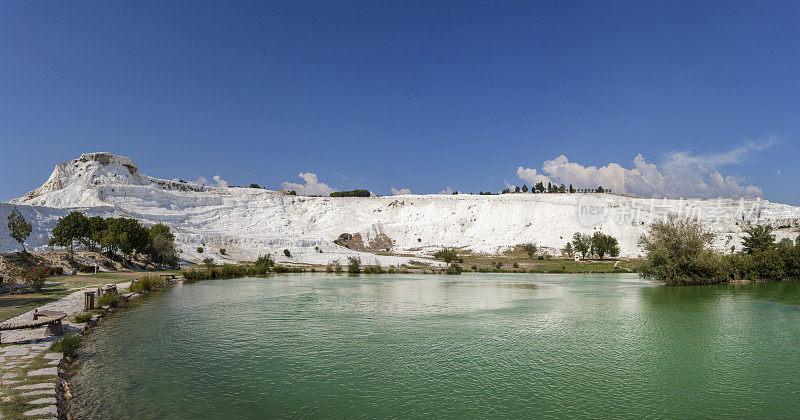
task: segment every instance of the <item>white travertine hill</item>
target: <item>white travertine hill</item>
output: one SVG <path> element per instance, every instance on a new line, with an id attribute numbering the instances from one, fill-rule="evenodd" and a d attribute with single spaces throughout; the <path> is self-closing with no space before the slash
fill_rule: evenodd
<path id="1" fill-rule="evenodd" d="M 534 242 L 556 254 L 576 232 L 590 233 L 599 230 L 619 238 L 622 256 L 639 255 L 637 241 L 652 220 L 674 213 L 682 217 L 700 218 L 715 234 L 715 246 L 722 251 L 740 247 L 743 226 L 758 223 L 769 223 L 778 228 L 777 239 L 797 236 L 800 208 L 758 200 L 675 200 L 634 198 L 609 194 L 511 194 L 488 196 L 466 195 L 411 195 L 363 198 L 299 197 L 261 189 L 211 187 L 154 178 L 139 173 L 137 165 L 127 158 L 107 153 L 91 153 L 57 165 L 49 179 L 39 188 L 0 207 L 0 217 L 5 217 L 14 204 L 23 205 L 24 213 L 36 219 L 31 247 L 43 247 L 56 219 L 74 207 L 96 214 L 134 217 L 147 224 L 162 223 L 170 225 L 178 238 L 182 258 L 196 261 L 210 256 L 220 260 L 252 260 L 260 254 L 273 253 L 278 261 L 301 263 L 327 263 L 335 259 L 345 262 L 347 256 L 360 254 L 364 263 L 396 264 L 410 259 L 406 257 L 365 255 L 333 243 L 342 233 L 359 234 L 367 246 L 389 237 L 393 254 L 423 256 L 442 246 L 463 247 L 478 252 L 494 253 L 521 243 Z M 7 251 L 17 248 L 3 225 L 0 231 L 0 250 Z M 292 258 L 284 258 L 282 249 L 291 250 Z M 220 248 L 226 249 L 228 256 L 219 255 Z M 196 248 L 203 246 L 204 254 L 198 254 Z"/>

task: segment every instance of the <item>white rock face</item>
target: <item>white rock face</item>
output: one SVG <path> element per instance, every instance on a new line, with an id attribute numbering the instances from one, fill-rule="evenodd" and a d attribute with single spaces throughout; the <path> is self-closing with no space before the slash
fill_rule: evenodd
<path id="1" fill-rule="evenodd" d="M 165 223 L 175 232 L 184 259 L 196 261 L 210 256 L 218 260 L 252 260 L 260 254 L 272 253 L 279 262 L 326 263 L 338 258 L 344 265 L 347 256 L 360 254 L 364 263 L 398 264 L 409 258 L 361 254 L 332 243 L 341 233 L 360 234 L 367 243 L 381 233 L 393 240 L 392 252 L 414 256 L 426 255 L 442 246 L 464 247 L 479 252 L 493 253 L 521 243 L 534 242 L 555 253 L 567 243 L 575 232 L 592 233 L 599 230 L 619 238 L 622 256 L 639 255 L 637 241 L 653 220 L 674 213 L 682 217 L 700 218 L 715 234 L 715 246 L 722 251 L 740 247 L 743 226 L 758 223 L 769 223 L 778 228 L 777 239 L 797 236 L 800 208 L 758 200 L 670 200 L 633 198 L 608 194 L 511 194 L 491 196 L 462 195 L 413 195 L 362 198 L 298 197 L 261 189 L 211 187 L 154 178 L 138 173 L 138 168 L 130 159 L 106 153 L 91 153 L 58 165 L 45 184 L 25 196 L 0 205 L 0 217 L 5 218 L 15 203 L 35 227 L 28 245 L 34 249 L 46 245 L 51 230 L 58 218 L 77 208 L 91 215 L 112 215 L 138 218 L 146 224 Z M 0 251 L 11 251 L 19 246 L 10 239 L 4 222 L 0 227 Z M 283 249 L 290 249 L 292 258 L 283 257 Z"/>

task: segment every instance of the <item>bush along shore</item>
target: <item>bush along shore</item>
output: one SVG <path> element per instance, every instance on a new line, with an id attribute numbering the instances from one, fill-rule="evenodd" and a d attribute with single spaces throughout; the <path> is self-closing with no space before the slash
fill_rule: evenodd
<path id="1" fill-rule="evenodd" d="M 58 371 L 59 378 L 61 386 L 57 387 L 57 392 L 59 404 L 58 409 L 58 418 L 70 418 L 69 404 L 73 396 L 70 383 L 70 376 L 79 367 L 78 362 L 82 340 L 85 334 L 89 333 L 106 315 L 126 306 L 132 300 L 145 296 L 150 292 L 169 284 L 166 278 L 156 273 L 156 275 L 147 275 L 131 282 L 126 293 L 117 293 L 109 292 L 105 293 L 95 301 L 95 309 L 74 314 L 74 320 L 79 323 L 85 323 L 83 329 L 77 332 L 69 333 L 51 344 L 49 350 L 53 352 L 58 352 L 63 354 Z M 180 281 L 179 277 L 174 279 Z"/>
<path id="2" fill-rule="evenodd" d="M 699 222 L 683 219 L 672 218 L 653 223 L 648 234 L 640 238 L 640 244 L 646 253 L 646 258 L 638 265 L 637 270 L 642 277 L 659 281 L 669 285 L 711 284 L 746 281 L 779 281 L 800 279 L 800 236 L 794 241 L 786 238 L 777 243 L 769 225 L 758 225 L 744 228 L 745 236 L 741 250 L 731 249 L 731 254 L 722 254 L 712 250 L 711 243 L 713 236 Z"/>

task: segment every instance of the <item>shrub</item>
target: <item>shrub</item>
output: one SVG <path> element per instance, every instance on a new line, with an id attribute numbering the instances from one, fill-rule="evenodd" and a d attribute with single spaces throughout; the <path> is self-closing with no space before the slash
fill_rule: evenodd
<path id="1" fill-rule="evenodd" d="M 448 248 L 444 247 L 438 251 L 433 254 L 434 258 L 440 259 L 449 264 L 459 259 L 454 248 Z"/>
<path id="2" fill-rule="evenodd" d="M 115 293 L 107 293 L 99 298 L 98 303 L 98 307 L 109 307 L 114 308 L 120 306 L 122 302 L 122 297 Z"/>
<path id="3" fill-rule="evenodd" d="M 477 271 L 477 267 L 476 265 L 472 265 L 471 268 L 472 271 Z"/>
<path id="4" fill-rule="evenodd" d="M 74 357 L 81 343 L 81 336 L 73 333 L 65 335 L 63 338 L 53 342 L 50 347 L 50 350 L 57 352 L 61 352 L 64 356 L 69 357 Z"/>
<path id="5" fill-rule="evenodd" d="M 337 261 L 334 261 L 333 268 L 335 273 L 339 274 L 343 272 L 342 268 L 340 264 L 337 259 Z"/>
<path id="6" fill-rule="evenodd" d="M 284 249 L 283 252 L 286 257 L 291 258 L 291 253 L 288 249 Z"/>
<path id="7" fill-rule="evenodd" d="M 713 236 L 695 221 L 671 217 L 665 221 L 657 221 L 652 224 L 647 235 L 641 237 L 639 241 L 646 254 L 645 258 L 636 268 L 642 277 L 653 279 L 669 284 L 696 284 L 725 282 L 729 280 L 729 274 L 730 270 L 725 260 L 711 249 L 711 241 Z"/>
<path id="8" fill-rule="evenodd" d="M 513 262 L 512 267 L 515 268 L 519 268 L 519 264 L 517 262 Z"/>
<path id="9" fill-rule="evenodd" d="M 444 272 L 448 275 L 459 275 L 463 272 L 460 266 L 456 264 L 450 264 Z"/>
<path id="10" fill-rule="evenodd" d="M 82 273 L 89 274 L 94 273 L 95 269 L 95 267 L 86 265 L 80 265 L 77 269 L 78 271 Z"/>
<path id="11" fill-rule="evenodd" d="M 204 251 L 205 250 L 201 247 L 199 247 L 196 249 L 197 253 L 198 253 L 202 254 Z"/>
<path id="12" fill-rule="evenodd" d="M 86 323 L 90 321 L 91 321 L 92 315 L 91 313 L 87 313 L 86 312 L 75 315 L 75 321 L 78 323 Z"/>
<path id="13" fill-rule="evenodd" d="M 538 248 L 536 244 L 531 243 L 527 243 L 522 245 L 522 248 L 524 252 L 528 255 L 530 259 L 533 259 L 536 253 Z"/>
<path id="14" fill-rule="evenodd" d="M 385 272 L 384 271 L 380 265 L 373 265 L 369 266 L 365 266 L 364 271 L 365 274 L 382 274 Z"/>
<path id="15" fill-rule="evenodd" d="M 326 272 L 328 273 L 332 273 L 334 271 L 333 266 L 332 264 L 327 264 L 326 267 Z"/>
<path id="16" fill-rule="evenodd" d="M 31 287 L 37 293 L 41 291 L 44 285 L 46 279 L 50 273 L 50 269 L 46 267 L 39 266 L 28 269 L 22 270 L 21 274 L 23 281 Z"/>
<path id="17" fill-rule="evenodd" d="M 360 273 L 360 268 L 361 262 L 360 258 L 356 257 L 349 257 L 348 260 L 348 272 L 352 274 L 355 274 Z"/>
<path id="18" fill-rule="evenodd" d="M 220 255 L 226 255 L 226 249 L 223 248 L 219 250 Z"/>
<path id="19" fill-rule="evenodd" d="M 224 278 L 227 279 L 241 277 L 245 276 L 246 272 L 245 268 L 243 266 L 231 264 L 223 264 L 221 268 L 221 273 L 220 278 Z"/>

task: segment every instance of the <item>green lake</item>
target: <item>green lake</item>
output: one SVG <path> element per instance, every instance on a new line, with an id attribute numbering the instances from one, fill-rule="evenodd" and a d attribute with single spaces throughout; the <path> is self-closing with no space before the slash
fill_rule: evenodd
<path id="1" fill-rule="evenodd" d="M 298 274 L 173 285 L 104 320 L 84 341 L 80 367 L 73 378 L 73 412 L 80 418 L 475 418 L 498 417 L 529 418 L 796 418 L 800 417 L 800 282 L 684 287 L 657 286 L 628 274 L 588 275 L 469 274 L 459 276 Z"/>

